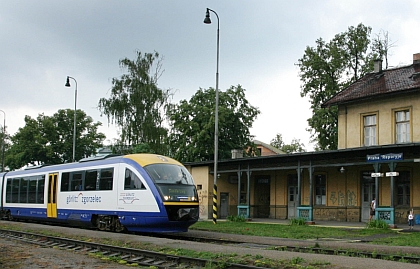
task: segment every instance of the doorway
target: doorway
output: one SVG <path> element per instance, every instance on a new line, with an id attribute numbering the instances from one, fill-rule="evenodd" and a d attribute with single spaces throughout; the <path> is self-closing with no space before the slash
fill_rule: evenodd
<path id="1" fill-rule="evenodd" d="M 288 175 L 288 219 L 292 219 L 297 217 L 297 207 L 299 206 L 298 195 L 298 179 L 296 174 L 294 175 L 289 174 L 291 175 Z"/>
<path id="2" fill-rule="evenodd" d="M 361 215 L 361 222 L 365 222 L 369 221 L 370 215 L 370 205 L 372 201 L 375 196 L 375 179 L 371 177 L 371 172 L 364 172 L 363 171 L 361 181 L 362 179 L 362 186 L 361 195 L 362 199 L 361 204 L 362 204 Z"/>
<path id="3" fill-rule="evenodd" d="M 255 193 L 255 206 L 256 210 L 255 214 L 257 218 L 269 218 L 270 212 L 270 178 L 267 176 L 263 176 L 265 177 L 260 177 L 256 178 L 256 185 L 254 195 Z"/>
<path id="4" fill-rule="evenodd" d="M 220 193 L 220 216 L 218 216 L 222 219 L 226 219 L 228 217 L 229 211 L 229 202 L 228 197 L 229 199 L 229 193 Z"/>

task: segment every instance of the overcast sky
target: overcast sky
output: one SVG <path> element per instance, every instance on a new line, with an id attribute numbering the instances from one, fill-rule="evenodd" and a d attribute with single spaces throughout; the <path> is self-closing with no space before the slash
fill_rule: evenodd
<path id="1" fill-rule="evenodd" d="M 174 102 L 184 99 L 189 100 L 199 88 L 215 87 L 216 58 L 217 17 L 211 12 L 212 25 L 203 24 L 206 8 L 216 11 L 220 20 L 219 89 L 224 91 L 232 85 L 242 85 L 246 90 L 246 97 L 250 104 L 259 108 L 261 112 L 251 129 L 251 133 L 258 140 L 269 143 L 278 133 L 282 134 L 285 143 L 290 143 L 293 138 L 300 139 L 307 149 L 311 149 L 307 120 L 311 115 L 309 100 L 300 96 L 300 82 L 296 64 L 307 46 L 313 47 L 318 37 L 328 41 L 336 34 L 347 31 L 348 26 L 356 26 L 360 23 L 372 27 L 372 33 L 377 34 L 381 31 L 387 31 L 394 46 L 390 52 L 389 65 L 394 66 L 411 64 L 413 53 L 420 53 L 420 0 L 383 0 L 277 1 L 255 0 L 250 1 L 152 0 L 81 0 L 77 1 L 37 0 L 0 0 L 0 109 L 6 112 L 7 132 L 13 135 L 23 126 L 25 114 L 35 118 L 41 113 L 50 116 L 60 109 L 74 108 L 75 83 L 69 88 L 64 86 L 67 76 L 75 77 L 78 87 L 77 108 L 83 110 L 96 121 L 104 123 L 99 130 L 107 135 L 109 141 L 117 137 L 117 128 L 100 115 L 97 105 L 100 98 L 109 97 L 112 78 L 121 76 L 124 71 L 119 68 L 119 60 L 123 58 L 135 59 L 136 51 L 144 53 L 157 51 L 163 58 L 163 74 L 158 82 L 159 88 L 176 90 Z M 3 125 L 3 113 L 0 113 L 0 121 Z"/>

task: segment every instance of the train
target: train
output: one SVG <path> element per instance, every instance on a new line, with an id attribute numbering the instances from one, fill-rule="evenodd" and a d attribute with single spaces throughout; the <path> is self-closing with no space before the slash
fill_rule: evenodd
<path id="1" fill-rule="evenodd" d="M 1 172 L 0 177 L 1 200 L 0 219 L 57 223 L 66 225 L 91 227 L 106 231 L 121 232 L 158 233 L 186 232 L 190 226 L 197 222 L 199 217 L 199 206 L 198 195 L 192 175 L 181 163 L 171 158 L 156 154 L 131 154 L 127 155 L 108 155 L 86 158 L 77 162 L 55 165 L 40 165 L 17 171 Z"/>

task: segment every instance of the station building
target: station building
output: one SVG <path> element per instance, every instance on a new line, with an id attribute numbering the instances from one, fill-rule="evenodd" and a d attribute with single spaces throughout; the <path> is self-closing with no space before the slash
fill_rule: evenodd
<path id="1" fill-rule="evenodd" d="M 385 221 L 391 226 L 406 223 L 409 210 L 413 209 L 416 216 L 416 222 L 420 222 L 420 54 L 413 54 L 413 64 L 384 70 L 381 61 L 376 61 L 374 72 L 368 74 L 331 98 L 322 106 L 338 108 L 338 150 L 319 151 L 289 154 L 275 151 L 264 143 L 257 145 L 261 150 L 261 157 L 243 157 L 234 150 L 231 159 L 218 161 L 217 176 L 213 172 L 214 161 L 186 163 L 196 182 L 200 201 L 200 219 L 213 219 L 213 188 L 215 176 L 217 185 L 217 217 L 222 219 L 232 215 L 242 215 L 248 218 L 267 218 L 284 219 L 303 218 L 308 222 L 324 221 L 365 222 L 369 220 L 371 201 L 376 197 L 377 209 L 374 217 Z"/>

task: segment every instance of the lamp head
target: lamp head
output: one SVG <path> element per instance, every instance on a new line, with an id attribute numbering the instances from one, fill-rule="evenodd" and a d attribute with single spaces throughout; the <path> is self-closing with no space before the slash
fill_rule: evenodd
<path id="1" fill-rule="evenodd" d="M 67 76 L 67 78 L 66 82 L 65 87 L 70 87 L 71 85 L 70 86 L 69 76 Z"/>
<path id="2" fill-rule="evenodd" d="M 211 24 L 210 13 L 209 14 L 209 10 L 207 7 L 206 15 L 204 21 L 205 24 Z"/>

